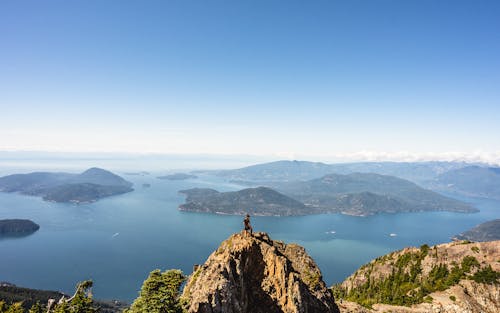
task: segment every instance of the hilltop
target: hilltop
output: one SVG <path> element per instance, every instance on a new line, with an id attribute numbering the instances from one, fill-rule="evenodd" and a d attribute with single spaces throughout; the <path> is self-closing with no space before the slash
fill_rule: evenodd
<path id="1" fill-rule="evenodd" d="M 222 243 L 216 251 L 211 254 L 203 265 L 196 267 L 186 283 L 181 298 L 186 304 L 187 313 L 293 313 L 304 312 L 327 313 L 339 312 L 332 295 L 327 288 L 322 279 L 321 273 L 314 261 L 301 246 L 271 240 L 266 233 L 257 233 L 252 236 L 241 234 L 234 234 Z"/>

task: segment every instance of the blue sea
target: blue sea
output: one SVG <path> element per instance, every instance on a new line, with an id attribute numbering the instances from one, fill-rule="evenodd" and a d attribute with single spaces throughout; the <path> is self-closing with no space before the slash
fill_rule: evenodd
<path id="1" fill-rule="evenodd" d="M 185 200 L 178 190 L 196 187 L 214 188 L 220 191 L 237 190 L 244 188 L 207 175 L 184 181 L 159 180 L 155 177 L 165 171 L 144 176 L 126 175 L 124 171 L 114 171 L 135 184 L 135 192 L 107 198 L 91 204 L 76 205 L 45 202 L 41 198 L 0 192 L 0 219 L 11 218 L 24 218 L 33 220 L 41 226 L 39 231 L 27 237 L 0 239 L 0 281 L 7 281 L 23 287 L 56 290 L 71 293 L 78 281 L 89 279 L 94 280 L 94 297 L 101 299 L 116 299 L 130 301 L 136 297 L 143 281 L 151 270 L 178 268 L 189 274 L 194 264 L 201 264 L 229 235 L 242 230 L 242 217 L 180 212 L 177 207 Z M 357 217 L 335 214 L 294 217 L 253 217 L 252 222 L 255 231 L 266 231 L 272 239 L 294 242 L 304 246 L 320 267 L 327 285 L 342 281 L 361 265 L 376 257 L 407 246 L 419 246 L 425 243 L 431 245 L 450 241 L 450 237 L 485 221 L 500 217 L 500 201 L 468 198 L 459 198 L 481 209 L 479 213 L 469 214 L 444 212 L 385 214 L 368 217 Z M 0 168 L 1 175 L 17 172 L 29 172 L 31 168 L 9 167 Z M 141 187 L 145 183 L 151 184 L 150 188 Z"/>

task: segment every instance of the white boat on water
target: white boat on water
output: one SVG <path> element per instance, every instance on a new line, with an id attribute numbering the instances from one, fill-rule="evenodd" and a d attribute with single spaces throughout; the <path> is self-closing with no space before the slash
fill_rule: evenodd
<path id="1" fill-rule="evenodd" d="M 391 237 L 395 237 L 398 235 L 395 233 L 390 233 L 389 236 Z"/>

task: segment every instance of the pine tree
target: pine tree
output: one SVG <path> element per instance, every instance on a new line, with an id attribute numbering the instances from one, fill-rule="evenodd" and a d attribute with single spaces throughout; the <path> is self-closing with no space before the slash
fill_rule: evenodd
<path id="1" fill-rule="evenodd" d="M 182 313 L 182 308 L 179 302 L 180 288 L 186 278 L 180 270 L 169 270 L 163 273 L 159 270 L 154 270 L 144 282 L 140 292 L 140 296 L 135 300 L 130 309 L 125 311 L 127 313 Z"/>
<path id="2" fill-rule="evenodd" d="M 22 306 L 22 302 L 17 302 L 10 305 L 10 307 L 4 312 L 9 313 L 24 313 L 24 310 Z"/>
<path id="3" fill-rule="evenodd" d="M 40 302 L 37 302 L 30 308 L 29 313 L 41 313 L 43 312 L 42 307 L 40 304 Z"/>
<path id="4" fill-rule="evenodd" d="M 56 305 L 55 309 L 54 309 L 53 313 L 68 313 L 72 312 L 70 310 L 69 304 L 67 302 L 63 301 L 62 303 Z"/>

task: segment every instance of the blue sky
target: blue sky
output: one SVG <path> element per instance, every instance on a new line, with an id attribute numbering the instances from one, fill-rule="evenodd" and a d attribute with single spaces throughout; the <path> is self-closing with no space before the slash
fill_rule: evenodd
<path id="1" fill-rule="evenodd" d="M 0 4 L 0 150 L 171 153 L 240 154 L 311 158 L 453 158 L 462 156 L 500 161 L 500 1 L 272 1 L 190 1 L 17 1 L 3 0 Z"/>

